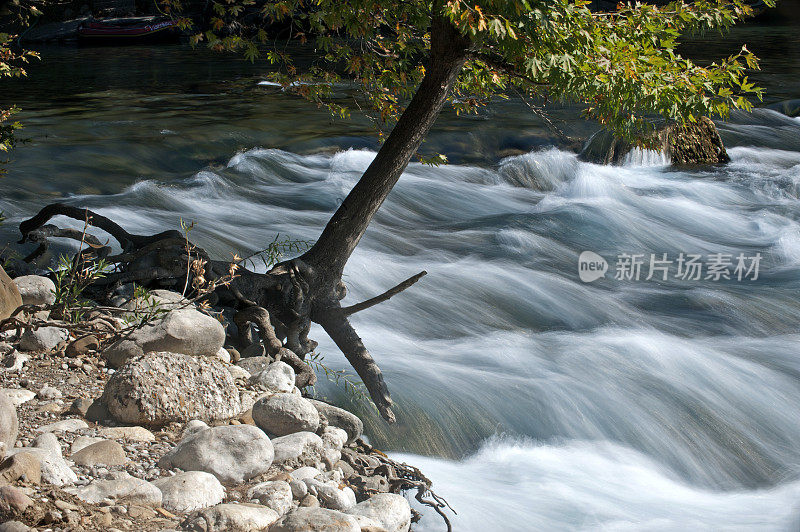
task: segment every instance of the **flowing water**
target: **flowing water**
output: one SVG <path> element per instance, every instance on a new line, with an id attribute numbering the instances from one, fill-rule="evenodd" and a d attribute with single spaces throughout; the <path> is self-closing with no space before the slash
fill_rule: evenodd
<path id="1" fill-rule="evenodd" d="M 687 169 L 669 167 L 659 154 L 639 153 L 619 168 L 586 164 L 513 100 L 462 120 L 445 113 L 425 149 L 448 153 L 452 164 L 435 168 L 412 163 L 386 202 L 347 266 L 348 303 L 368 298 L 425 268 L 429 273 L 413 289 L 353 318 L 354 325 L 380 364 L 398 405 L 399 424 L 389 428 L 339 386 L 323 382 L 318 393 L 351 402 L 366 418 L 371 441 L 422 468 L 457 511 L 456 531 L 596 530 L 800 530 L 800 298 L 800 121 L 763 108 L 719 124 L 732 160 L 728 165 Z M 152 48 L 44 50 L 45 64 L 6 94 L 25 108 L 20 116 L 32 141 L 17 150 L 9 175 L 0 181 L 0 207 L 10 219 L 0 229 L 1 241 L 15 239 L 15 224 L 55 198 L 93 209 L 143 234 L 178 227 L 180 219 L 196 221 L 191 238 L 218 257 L 262 249 L 277 234 L 312 241 L 373 157 L 376 146 L 366 122 L 331 122 L 327 115 L 271 86 L 259 86 L 260 68 L 235 59 L 166 47 Z M 650 254 L 676 261 L 680 254 L 712 255 L 760 257 L 758 274 L 728 279 L 680 279 L 674 261 L 665 281 L 660 272 L 647 281 Z M 773 101 L 800 97 L 800 60 L 778 51 L 767 57 L 765 80 Z M 767 49 L 799 43 L 794 29 L 749 29 L 744 36 Z M 610 263 L 605 276 L 588 283 L 579 280 L 578 259 L 583 251 L 593 251 Z M 567 107 L 552 110 L 567 134 L 586 136 L 593 128 Z M 346 369 L 347 363 L 321 329 L 311 331 L 328 366 Z M 645 256 L 640 279 L 615 279 L 622 254 Z M 437 516 L 425 514 L 420 530 L 442 530 Z"/>

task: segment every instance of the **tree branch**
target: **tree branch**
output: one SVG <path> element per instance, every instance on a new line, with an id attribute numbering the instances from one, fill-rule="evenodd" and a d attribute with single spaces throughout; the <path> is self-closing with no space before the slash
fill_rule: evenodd
<path id="1" fill-rule="evenodd" d="M 346 317 L 342 312 L 331 311 L 324 314 L 319 322 L 329 336 L 335 342 L 357 373 L 368 390 L 373 401 L 383 418 L 391 424 L 396 420 L 391 408 L 393 403 L 380 369 L 364 345 L 362 341 Z"/>
<path id="2" fill-rule="evenodd" d="M 341 308 L 341 312 L 344 316 L 348 316 L 371 307 L 389 299 L 395 295 L 405 290 L 415 284 L 420 279 L 428 273 L 426 271 L 422 271 L 383 293 L 377 296 L 351 306 Z"/>

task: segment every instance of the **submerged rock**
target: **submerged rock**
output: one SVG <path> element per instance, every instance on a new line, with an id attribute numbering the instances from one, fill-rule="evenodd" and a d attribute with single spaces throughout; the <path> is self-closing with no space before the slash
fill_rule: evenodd
<path id="1" fill-rule="evenodd" d="M 662 125 L 647 136 L 669 159 L 672 164 L 686 165 L 691 164 L 708 164 L 727 163 L 730 159 L 715 125 L 708 117 L 702 117 L 695 123 L 682 126 L 673 123 Z M 593 135 L 588 141 L 579 155 L 579 159 L 593 163 L 618 165 L 624 163 L 627 156 L 635 149 L 636 145 L 618 138 L 610 131 L 604 129 Z"/>
<path id="2" fill-rule="evenodd" d="M 166 352 L 156 352 L 134 358 L 116 372 L 107 382 L 102 399 L 112 415 L 121 422 L 146 425 L 163 425 L 173 421 L 183 422 L 193 419 L 211 421 L 231 418 L 241 413 L 242 407 L 239 392 L 234 380 L 221 361 L 210 357 L 194 357 L 182 354 Z"/>

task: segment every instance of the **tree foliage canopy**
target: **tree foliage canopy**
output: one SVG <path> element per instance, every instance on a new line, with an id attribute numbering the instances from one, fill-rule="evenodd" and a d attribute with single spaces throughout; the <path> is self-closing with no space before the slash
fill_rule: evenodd
<path id="1" fill-rule="evenodd" d="M 344 81 L 356 84 L 367 102 L 359 107 L 372 112 L 381 126 L 395 122 L 423 78 L 430 52 L 432 19 L 437 16 L 446 17 L 470 42 L 468 57 L 450 98 L 458 112 L 473 112 L 495 95 L 506 97 L 511 91 L 549 101 L 565 101 L 583 104 L 587 117 L 594 118 L 619 133 L 631 135 L 646 127 L 648 119 L 655 115 L 680 122 L 694 122 L 700 115 L 727 116 L 731 109 L 750 109 L 750 97 L 761 97 L 762 90 L 748 81 L 747 69 L 758 69 L 757 58 L 744 47 L 732 56 L 703 66 L 677 53 L 680 37 L 710 30 L 724 30 L 752 14 L 752 8 L 743 0 L 714 0 L 678 1 L 663 5 L 620 3 L 614 12 L 592 11 L 588 0 L 431 0 L 352 0 L 214 0 L 211 29 L 194 37 L 195 42 L 206 41 L 211 48 L 242 50 L 250 60 L 262 56 L 279 68 L 272 77 L 284 87 L 344 115 L 348 110 L 328 98 L 335 84 Z M 265 28 L 290 27 L 288 39 L 313 45 L 318 56 L 311 65 L 300 69 L 284 45 L 287 39 L 272 40 Z M 173 13 L 180 8 L 180 0 L 163 0 L 164 7 Z"/>
<path id="2" fill-rule="evenodd" d="M 15 44 L 15 36 L 0 32 L 0 79 L 7 78 L 22 77 L 26 75 L 24 66 L 31 58 L 38 57 L 37 52 L 21 50 Z M 6 107 L 3 105 L 0 109 L 0 175 L 6 172 L 3 166 L 7 162 L 3 156 L 13 149 L 17 141 L 14 132 L 23 126 L 18 122 L 10 119 L 19 109 L 15 106 Z M 17 5 L 0 8 L 0 16 L 11 16 L 25 23 L 29 13 L 36 13 L 40 12 L 34 7 L 18 4 Z"/>

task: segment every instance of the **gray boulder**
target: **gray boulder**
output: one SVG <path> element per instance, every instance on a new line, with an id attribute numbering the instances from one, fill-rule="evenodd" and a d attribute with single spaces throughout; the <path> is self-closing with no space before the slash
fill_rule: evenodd
<path id="1" fill-rule="evenodd" d="M 257 385 L 269 392 L 274 393 L 289 393 L 294 389 L 295 383 L 295 372 L 293 368 L 284 362 L 279 361 L 272 363 L 265 369 L 251 376 L 249 380 L 252 385 Z"/>
<path id="2" fill-rule="evenodd" d="M 121 422 L 145 425 L 163 425 L 174 421 L 183 422 L 193 419 L 211 421 L 231 418 L 241 413 L 242 407 L 239 392 L 233 379 L 222 362 L 210 357 L 194 357 L 182 354 L 163 352 L 156 352 L 134 358 L 116 372 L 106 384 L 102 400 L 112 415 Z"/>
<path id="3" fill-rule="evenodd" d="M 247 495 L 247 499 L 252 501 L 255 500 L 260 504 L 272 508 L 281 516 L 285 514 L 291 509 L 293 496 L 291 487 L 286 481 L 268 481 L 257 484 L 248 490 Z"/>
<path id="4" fill-rule="evenodd" d="M 319 436 L 311 432 L 299 432 L 272 439 L 272 443 L 274 448 L 274 463 L 280 465 L 284 465 L 292 467 L 307 466 L 319 468 L 321 467 L 324 450 L 324 442 Z"/>
<path id="5" fill-rule="evenodd" d="M 181 513 L 186 513 L 216 505 L 222 502 L 225 496 L 225 489 L 216 477 L 212 474 L 200 471 L 187 471 L 170 477 L 166 477 L 155 480 L 153 484 L 162 491 L 162 506 L 169 511 Z"/>
<path id="6" fill-rule="evenodd" d="M 104 438 L 99 437 L 85 436 L 78 436 L 70 445 L 69 453 L 73 454 L 93 444 L 98 442 L 105 441 Z"/>
<path id="7" fill-rule="evenodd" d="M 155 321 L 145 325 L 108 347 L 103 353 L 108 365 L 113 368 L 119 367 L 133 357 L 152 352 L 169 352 L 197 356 L 216 357 L 225 340 L 225 331 L 220 322 L 208 315 L 191 308 L 182 308 L 169 312 Z"/>
<path id="8" fill-rule="evenodd" d="M 14 446 L 17 440 L 19 424 L 16 409 L 5 393 L 0 392 L 0 459 L 1 461 Z"/>
<path id="9" fill-rule="evenodd" d="M 62 455 L 62 449 L 58 438 L 51 432 L 44 432 L 46 433 L 39 434 L 33 441 L 31 445 L 33 447 L 50 451 L 60 456 Z"/>
<path id="10" fill-rule="evenodd" d="M 353 443 L 357 439 L 363 434 L 363 423 L 359 417 L 343 409 L 321 401 L 310 399 L 311 404 L 315 407 L 320 414 L 325 417 L 330 425 L 344 430 L 348 434 L 347 444 Z"/>
<path id="11" fill-rule="evenodd" d="M 40 327 L 36 329 L 29 328 L 23 333 L 19 343 L 19 348 L 24 351 L 35 352 L 45 352 L 50 351 L 60 344 L 68 339 L 69 335 L 67 330 L 59 327 Z"/>
<path id="12" fill-rule="evenodd" d="M 275 511 L 268 507 L 252 504 L 222 504 L 203 510 L 187 518 L 181 525 L 181 529 L 196 532 L 251 532 L 273 530 L 269 527 L 280 517 Z"/>
<path id="13" fill-rule="evenodd" d="M 302 507 L 290 512 L 271 528 L 269 532 L 311 532 L 315 531 L 336 532 L 360 532 L 361 528 L 357 520 L 353 516 L 338 511 L 320 508 Z"/>
<path id="14" fill-rule="evenodd" d="M 28 305 L 52 305 L 55 301 L 55 294 L 56 288 L 54 282 L 46 277 L 35 275 L 28 275 L 15 278 L 14 282 L 20 294 L 23 304 Z"/>
<path id="15" fill-rule="evenodd" d="M 273 463 L 274 452 L 272 443 L 263 431 L 251 425 L 224 425 L 194 432 L 185 438 L 159 461 L 158 466 L 165 469 L 179 468 L 186 471 L 202 471 L 214 474 L 222 483 L 239 484 L 267 471 Z"/>
<path id="16" fill-rule="evenodd" d="M 122 465 L 128 461 L 125 451 L 121 445 L 117 442 L 112 440 L 103 440 L 87 446 L 72 454 L 70 459 L 78 465 L 87 466 L 103 465 L 110 466 Z"/>
<path id="17" fill-rule="evenodd" d="M 326 482 L 311 478 L 313 479 L 305 479 L 304 482 L 307 486 L 308 492 L 317 497 L 317 498 L 323 506 L 330 509 L 344 511 L 356 505 L 356 496 L 354 491 L 350 488 L 346 486 L 340 488 L 337 482 L 330 481 Z"/>
<path id="18" fill-rule="evenodd" d="M 162 493 L 158 488 L 149 482 L 134 477 L 124 471 L 116 471 L 109 474 L 106 479 L 96 480 L 85 486 L 68 488 L 64 490 L 90 504 L 97 504 L 109 498 L 119 504 L 132 504 L 146 506 L 159 507 L 162 503 Z"/>
<path id="19" fill-rule="evenodd" d="M 270 357 L 264 356 L 253 356 L 255 357 L 241 358 L 235 365 L 242 368 L 252 375 L 256 374 L 266 369 L 273 361 Z"/>
<path id="20" fill-rule="evenodd" d="M 279 436 L 305 431 L 312 432 L 316 431 L 319 426 L 320 420 L 318 412 L 310 402 L 302 397 L 291 393 L 278 393 L 270 396 L 263 397 L 254 404 L 252 410 L 252 417 L 258 427 L 271 434 Z"/>
<path id="21" fill-rule="evenodd" d="M 411 510 L 408 501 L 401 495 L 386 493 L 379 493 L 347 510 L 347 513 L 367 517 L 379 522 L 388 532 L 405 532 L 409 530 L 411 522 Z"/>

